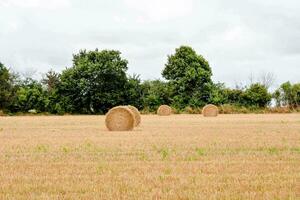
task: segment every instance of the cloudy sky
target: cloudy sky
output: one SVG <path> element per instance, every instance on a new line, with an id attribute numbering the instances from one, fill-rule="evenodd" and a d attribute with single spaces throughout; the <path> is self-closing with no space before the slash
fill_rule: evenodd
<path id="1" fill-rule="evenodd" d="M 52 68 L 58 72 L 72 65 L 72 54 L 76 53 L 81 49 L 116 49 L 121 51 L 124 58 L 129 59 L 129 73 L 141 74 L 142 79 L 150 79 L 161 78 L 161 72 L 167 60 L 167 55 L 174 53 L 174 49 L 182 45 L 190 45 L 209 61 L 214 73 L 214 80 L 227 83 L 230 87 L 240 82 L 247 83 L 251 74 L 258 77 L 263 73 L 269 72 L 275 75 L 277 85 L 285 81 L 300 82 L 300 0 L 172 0 L 73 0 L 0 0 L 0 62 L 13 69 L 20 72 L 36 70 L 40 74 Z"/>

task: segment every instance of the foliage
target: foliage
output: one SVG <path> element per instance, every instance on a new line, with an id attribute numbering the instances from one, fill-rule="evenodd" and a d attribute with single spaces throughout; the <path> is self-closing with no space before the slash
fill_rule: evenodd
<path id="1" fill-rule="evenodd" d="M 30 79 L 26 79 L 18 89 L 16 93 L 16 97 L 14 99 L 12 107 L 12 111 L 19 112 L 28 112 L 28 111 L 33 109 L 38 111 L 39 112 L 45 112 L 46 110 L 46 106 L 48 102 L 47 95 L 43 89 L 41 84 L 34 80 Z"/>
<path id="2" fill-rule="evenodd" d="M 221 105 L 227 102 L 228 100 L 227 94 L 226 91 L 225 84 L 221 83 L 216 83 L 218 84 L 212 84 L 211 86 L 211 90 L 210 97 L 208 103 L 210 103 L 216 105 Z"/>
<path id="3" fill-rule="evenodd" d="M 59 87 L 60 81 L 60 74 L 56 72 L 51 69 L 51 70 L 46 73 L 41 81 L 42 84 L 45 85 L 48 91 L 48 92 L 52 92 L 53 90 L 57 89 L 58 85 Z"/>
<path id="4" fill-rule="evenodd" d="M 265 85 L 263 85 L 259 83 L 255 83 L 255 84 L 250 85 L 250 87 L 246 89 L 244 94 L 243 95 L 244 102 L 242 103 L 246 106 L 252 106 L 256 107 L 263 108 L 269 105 L 272 99 L 272 96 L 268 91 Z"/>
<path id="5" fill-rule="evenodd" d="M 12 102 L 16 95 L 17 85 L 16 87 L 17 81 L 17 75 L 13 73 L 0 62 L 0 110 L 7 110 L 11 106 Z"/>
<path id="6" fill-rule="evenodd" d="M 299 110 L 300 102 L 300 83 L 292 84 L 288 82 L 281 85 L 272 95 L 268 92 L 268 88 L 274 81 L 274 77 L 271 73 L 263 75 L 260 82 L 234 89 L 228 88 L 222 83 L 213 83 L 211 78 L 212 72 L 208 62 L 202 56 L 197 54 L 190 46 L 180 46 L 173 55 L 168 56 L 168 60 L 162 72 L 163 77 L 168 81 L 154 80 L 142 81 L 139 75 L 127 75 L 127 60 L 121 57 L 121 53 L 115 50 L 91 51 L 83 50 L 73 56 L 73 67 L 64 69 L 61 74 L 51 70 L 44 75 L 41 81 L 36 81 L 31 78 L 21 79 L 0 62 L 0 112 L 9 112 L 13 113 L 34 110 L 38 112 L 47 112 L 55 114 L 73 113 L 88 114 L 104 114 L 111 108 L 118 105 L 132 105 L 145 112 L 155 112 L 160 105 L 165 104 L 172 106 L 175 113 L 200 113 L 203 106 L 210 103 L 219 106 L 221 113 L 278 112 L 290 112 Z M 272 97 L 276 100 L 277 108 L 269 108 Z"/>
<path id="7" fill-rule="evenodd" d="M 244 91 L 241 89 L 234 89 L 226 88 L 223 90 L 224 94 L 225 98 L 226 98 L 225 102 L 226 104 L 237 105 L 241 105 L 245 104 L 243 102 L 243 97 Z"/>
<path id="8" fill-rule="evenodd" d="M 10 80 L 10 76 L 9 71 L 1 62 L 0 64 L 0 110 L 5 108 L 7 105 L 9 101 L 11 88 Z"/>
<path id="9" fill-rule="evenodd" d="M 125 96 L 125 100 L 126 104 L 135 106 L 136 108 L 141 109 L 143 108 L 142 97 L 142 92 L 141 80 L 139 76 L 140 75 L 132 75 L 134 76 L 129 76 L 126 85 L 125 92 L 126 90 Z"/>
<path id="10" fill-rule="evenodd" d="M 119 51 L 109 50 L 98 51 L 97 49 L 94 51 L 88 51 L 84 50 L 73 56 L 73 67 L 68 69 L 64 70 L 61 76 L 61 84 L 59 89 L 59 93 L 62 98 L 62 103 L 67 112 L 76 113 L 105 113 L 110 108 L 114 106 L 124 104 L 126 95 L 127 77 L 126 73 L 127 69 L 127 60 L 121 58 Z"/>
<path id="11" fill-rule="evenodd" d="M 300 83 L 296 84 L 292 84 L 289 82 L 285 82 L 287 83 L 282 84 L 279 89 L 278 89 L 274 92 L 273 97 L 275 98 L 277 106 L 288 106 L 294 108 L 296 108 L 300 106 Z"/>
<path id="12" fill-rule="evenodd" d="M 168 61 L 162 73 L 163 77 L 170 81 L 170 84 L 172 89 L 173 105 L 179 108 L 184 108 L 188 106 L 196 107 L 205 105 L 209 101 L 212 85 L 212 79 L 211 81 L 212 72 L 208 62 L 200 55 L 199 55 L 190 47 L 186 46 L 182 46 L 177 49 L 174 55 L 168 56 Z"/>
<path id="13" fill-rule="evenodd" d="M 145 109 L 151 111 L 151 112 L 156 111 L 159 106 L 164 104 L 169 105 L 172 103 L 171 96 L 171 89 L 169 84 L 160 80 L 155 80 L 151 81 L 146 81 L 141 85 L 142 91 L 142 104 L 144 108 Z"/>

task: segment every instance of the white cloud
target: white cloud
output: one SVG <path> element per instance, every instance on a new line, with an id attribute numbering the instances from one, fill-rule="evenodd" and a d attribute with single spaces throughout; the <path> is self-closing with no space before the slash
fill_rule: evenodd
<path id="1" fill-rule="evenodd" d="M 48 9 L 53 9 L 64 8 L 70 6 L 70 0 L 53 0 L 49 1 L 43 0 L 0 0 L 0 9 L 1 7 L 10 8 L 29 8 Z"/>
<path id="2" fill-rule="evenodd" d="M 138 18 L 139 22 L 143 21 L 156 22 L 174 19 L 181 17 L 187 16 L 188 15 L 192 12 L 193 8 L 194 2 L 193 0 L 150 0 L 152 1 L 146 0 L 124 0 L 125 5 L 134 10 L 137 11 L 138 15 L 137 20 Z"/>
<path id="3" fill-rule="evenodd" d="M 190 45 L 210 62 L 216 81 L 225 82 L 229 85 L 246 80 L 249 74 L 263 71 L 274 72 L 280 82 L 286 80 L 299 81 L 300 72 L 299 68 L 300 58 L 300 11 L 300 2 L 296 0 L 263 0 L 210 0 L 115 0 L 111 1 L 103 0 L 90 0 L 86 1 L 76 0 L 0 0 L 0 61 L 8 66 L 21 71 L 25 68 L 34 68 L 43 73 L 52 67 L 59 71 L 72 64 L 72 54 L 77 52 L 81 49 L 118 49 L 129 62 L 129 72 L 141 74 L 142 79 L 155 78 L 160 78 L 168 54 L 174 53 L 174 49 L 182 45 Z"/>

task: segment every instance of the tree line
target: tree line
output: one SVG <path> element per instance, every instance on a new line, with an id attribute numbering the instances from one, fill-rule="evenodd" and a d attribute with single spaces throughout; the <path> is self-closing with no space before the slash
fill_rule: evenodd
<path id="1" fill-rule="evenodd" d="M 273 93 L 268 92 L 268 84 L 260 82 L 253 83 L 248 86 L 233 89 L 225 86 L 225 83 L 214 83 L 212 80 L 212 71 L 207 60 L 202 56 L 196 53 L 195 50 L 187 46 L 178 47 L 173 55 L 169 55 L 162 74 L 165 80 L 151 80 L 141 81 L 139 75 L 127 75 L 128 61 L 121 57 L 121 52 L 113 50 L 98 50 L 90 51 L 82 50 L 77 54 L 73 55 L 73 66 L 64 70 L 60 73 L 51 70 L 46 73 L 40 81 L 29 78 L 21 78 L 18 74 L 14 73 L 7 67 L 0 62 L 0 110 L 7 113 L 25 113 L 31 110 L 38 112 L 42 112 L 56 114 L 62 114 L 66 113 L 75 114 L 104 114 L 111 108 L 118 105 L 132 105 L 146 112 L 154 112 L 160 105 L 165 104 L 170 105 L 179 112 L 190 109 L 193 110 L 200 108 L 209 103 L 217 105 L 230 105 L 239 108 L 244 108 L 263 109 L 271 105 L 272 98 L 276 102 L 276 106 L 281 107 L 298 108 L 300 104 L 300 83 L 294 84 L 287 82 L 283 84 Z"/>

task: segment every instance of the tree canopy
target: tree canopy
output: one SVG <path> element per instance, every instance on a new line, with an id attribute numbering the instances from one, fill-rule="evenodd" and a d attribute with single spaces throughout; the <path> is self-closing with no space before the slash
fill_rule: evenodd
<path id="1" fill-rule="evenodd" d="M 276 90 L 272 96 L 268 89 L 273 80 L 272 75 L 266 75 L 259 83 L 255 83 L 234 89 L 226 87 L 225 83 L 214 83 L 212 80 L 212 71 L 207 60 L 190 47 L 186 46 L 181 46 L 175 50 L 174 54 L 169 55 L 165 67 L 162 72 L 162 76 L 167 80 L 141 80 L 140 75 L 129 75 L 127 72 L 128 61 L 121 56 L 121 52 L 114 50 L 97 50 L 92 51 L 82 50 L 78 53 L 73 55 L 73 65 L 60 73 L 51 70 L 46 73 L 40 81 L 35 80 L 31 78 L 21 77 L 10 71 L 4 64 L 0 63 L 0 111 L 9 113 L 24 112 L 31 110 L 38 112 L 46 112 L 56 114 L 62 114 L 66 113 L 77 114 L 104 114 L 111 108 L 118 105 L 133 105 L 146 112 L 154 112 L 160 105 L 165 104 L 170 105 L 178 111 L 196 111 L 203 106 L 210 103 L 217 105 L 223 105 L 228 104 L 238 109 L 264 109 L 269 106 L 273 97 L 276 101 L 277 106 L 286 106 L 296 110 L 300 105 L 300 83 L 293 84 L 289 82 L 284 83 Z"/>
<path id="2" fill-rule="evenodd" d="M 6 68 L 0 61 L 0 110 L 2 110 L 6 108 L 10 105 L 13 94 L 13 86 L 12 79 L 13 77 L 8 68 Z"/>
<path id="3" fill-rule="evenodd" d="M 168 60 L 162 73 L 162 76 L 167 80 L 169 80 L 173 90 L 174 97 L 174 101 L 173 103 L 175 107 L 182 108 L 189 106 L 195 107 L 204 105 L 208 102 L 210 97 L 210 93 L 212 89 L 212 72 L 210 67 L 208 61 L 203 58 L 203 56 L 197 54 L 193 48 L 186 46 L 182 46 L 177 48 L 175 54 L 168 56 Z"/>
<path id="4" fill-rule="evenodd" d="M 99 50 L 89 51 L 84 50 L 73 56 L 73 67 L 63 71 L 61 77 L 61 83 L 59 89 L 59 93 L 63 98 L 64 104 L 68 104 L 66 111 L 68 112 L 91 113 L 103 113 L 107 111 L 107 109 L 117 105 L 123 104 L 126 94 L 127 77 L 126 73 L 128 60 L 121 58 L 121 54 L 119 51 L 109 50 L 97 51 Z"/>

